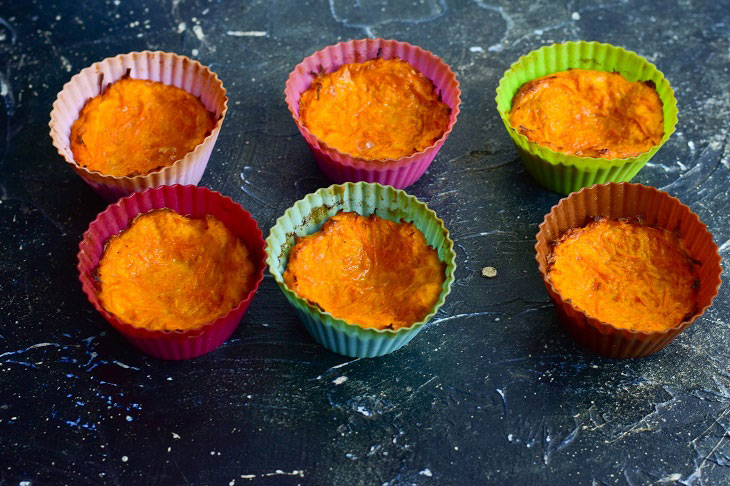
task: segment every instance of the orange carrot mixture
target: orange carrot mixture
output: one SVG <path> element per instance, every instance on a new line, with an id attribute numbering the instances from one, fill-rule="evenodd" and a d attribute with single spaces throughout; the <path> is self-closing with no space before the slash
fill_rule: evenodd
<path id="1" fill-rule="evenodd" d="M 348 155 L 371 160 L 397 159 L 423 150 L 434 144 L 444 133 L 450 121 L 450 108 L 439 99 L 433 83 L 407 62 L 399 59 L 376 59 L 361 63 L 345 64 L 334 72 L 318 76 L 307 91 L 300 98 L 300 120 L 319 140 Z"/>
<path id="2" fill-rule="evenodd" d="M 123 78 L 109 86 L 104 93 L 89 100 L 72 126 L 70 141 L 75 162 L 79 165 L 106 175 L 121 176 L 131 176 L 145 174 L 169 165 L 182 158 L 202 142 L 215 126 L 213 115 L 207 111 L 199 99 L 180 88 L 152 81 Z"/>
<path id="3" fill-rule="evenodd" d="M 619 73 L 574 69 L 548 75 L 528 82 L 522 85 L 513 99 L 510 120 L 512 126 L 531 141 L 549 148 L 554 151 L 578 156 L 610 159 L 636 156 L 649 150 L 660 142 L 664 132 L 664 124 L 662 103 L 655 89 L 645 82 L 630 82 Z"/>
<path id="4" fill-rule="evenodd" d="M 669 231 L 627 221 L 602 218 L 583 227 L 569 230 L 556 243 L 549 261 L 548 277 L 559 294 L 589 315 L 616 327 L 641 331 L 662 331 L 678 325 L 696 310 L 696 290 L 698 286 L 698 271 L 679 237 Z"/>
<path id="5" fill-rule="evenodd" d="M 186 217 L 168 209 L 150 211 L 137 217 L 126 230 L 108 240 L 97 270 L 100 286 L 99 297 L 103 307 L 127 324 L 152 330 L 183 330 L 197 328 L 226 314 L 237 305 L 251 288 L 254 269 L 247 247 L 220 221 L 209 215 L 200 219 Z"/>
<path id="6" fill-rule="evenodd" d="M 291 251 L 284 279 L 287 286 L 300 296 L 336 317 L 365 328 L 396 329 L 408 326 L 423 319 L 431 310 L 438 300 L 445 277 L 445 264 L 440 261 L 436 250 L 429 246 L 423 234 L 411 223 L 397 223 L 372 215 L 366 218 L 351 212 L 341 212 L 329 219 L 317 233 L 299 239 Z"/>

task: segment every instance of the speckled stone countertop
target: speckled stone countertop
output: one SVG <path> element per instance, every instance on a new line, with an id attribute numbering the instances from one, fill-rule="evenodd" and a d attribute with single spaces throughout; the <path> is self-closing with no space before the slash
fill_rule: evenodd
<path id="1" fill-rule="evenodd" d="M 678 130 L 634 180 L 664 189 L 690 206 L 712 230 L 727 268 L 730 264 L 730 4 L 726 1 L 516 1 L 504 2 L 432 0 L 413 1 L 245 2 L 158 0 L 76 2 L 0 0 L 0 483 L 7 484 L 345 484 L 730 484 L 730 285 L 722 287 L 713 307 L 665 350 L 643 360 L 608 360 L 579 349 L 562 330 L 537 271 L 533 247 L 538 224 L 560 196 L 540 188 L 526 173 L 496 111 L 494 99 L 498 78 L 519 56 L 544 44 L 571 39 L 599 40 L 633 49 L 658 65 L 674 86 L 680 109 Z M 48 136 L 49 113 L 57 92 L 79 70 L 104 57 L 135 50 L 169 50 L 197 58 L 217 72 L 228 90 L 231 108 L 201 184 L 230 196 L 251 212 L 265 232 L 296 199 L 329 184 L 315 164 L 286 107 L 283 95 L 284 81 L 294 65 L 315 50 L 338 41 L 370 35 L 412 42 L 441 56 L 456 72 L 463 91 L 462 111 L 455 128 L 427 174 L 408 191 L 430 205 L 446 223 L 456 244 L 459 265 L 453 292 L 432 322 L 406 348 L 379 359 L 349 359 L 326 351 L 309 337 L 268 275 L 236 333 L 210 355 L 184 362 L 165 362 L 146 357 L 131 347 L 95 312 L 82 293 L 75 266 L 80 235 L 105 204 L 61 161 Z M 498 276 L 487 280 L 479 274 L 483 266 L 495 266 Z"/>

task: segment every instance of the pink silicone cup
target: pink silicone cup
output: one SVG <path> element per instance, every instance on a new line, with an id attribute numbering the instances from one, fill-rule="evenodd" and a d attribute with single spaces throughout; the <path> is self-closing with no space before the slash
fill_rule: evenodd
<path id="1" fill-rule="evenodd" d="M 93 306 L 103 315 L 106 320 L 130 342 L 145 353 L 158 358 L 174 360 L 189 359 L 212 351 L 225 341 L 235 330 L 254 296 L 262 280 L 265 266 L 265 256 L 263 235 L 256 222 L 246 210 L 229 198 L 203 187 L 175 185 L 150 189 L 128 196 L 109 206 L 91 223 L 79 246 L 78 261 L 79 278 L 84 292 Z M 209 214 L 221 221 L 246 244 L 255 267 L 254 284 L 238 305 L 223 316 L 196 329 L 181 331 L 158 331 L 135 327 L 121 321 L 102 307 L 97 296 L 98 283 L 95 272 L 108 238 L 125 230 L 137 215 L 159 208 L 169 208 L 181 214 L 198 218 Z"/>
<path id="2" fill-rule="evenodd" d="M 173 53 L 143 51 L 117 55 L 93 64 L 71 78 L 58 94 L 52 110 L 49 125 L 53 144 L 69 166 L 103 198 L 108 201 L 114 201 L 120 197 L 152 187 L 176 184 L 197 184 L 202 177 L 223 123 L 227 110 L 227 100 L 226 91 L 217 75 L 198 62 Z M 111 176 L 79 166 L 74 160 L 70 145 L 71 127 L 87 101 L 103 92 L 108 85 L 127 75 L 132 78 L 156 81 L 181 88 L 199 98 L 207 110 L 213 114 L 217 121 L 210 134 L 192 151 L 172 164 L 146 174 L 134 176 Z"/>
<path id="3" fill-rule="evenodd" d="M 403 189 L 417 181 L 426 171 L 452 130 L 459 113 L 461 91 L 456 77 L 447 64 L 430 52 L 408 43 L 377 38 L 348 41 L 326 47 L 304 59 L 290 74 L 286 83 L 285 96 L 290 111 L 302 135 L 308 144 L 320 169 L 335 183 L 363 181 L 380 183 Z M 451 109 L 450 121 L 444 134 L 431 146 L 422 151 L 398 159 L 378 160 L 368 160 L 344 154 L 320 141 L 299 120 L 299 101 L 301 94 L 307 90 L 317 74 L 333 72 L 344 64 L 368 61 L 379 57 L 385 59 L 399 58 L 408 62 L 433 82 L 442 99 Z"/>

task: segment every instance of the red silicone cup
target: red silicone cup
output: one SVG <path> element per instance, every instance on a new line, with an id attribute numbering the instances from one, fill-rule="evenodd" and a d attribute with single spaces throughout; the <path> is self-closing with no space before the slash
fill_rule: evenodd
<path id="1" fill-rule="evenodd" d="M 135 346 L 147 354 L 157 358 L 175 360 L 190 359 L 212 351 L 229 338 L 238 325 L 261 283 L 265 266 L 265 256 L 263 235 L 256 222 L 249 213 L 231 199 L 206 188 L 189 185 L 173 185 L 149 189 L 126 197 L 107 207 L 90 225 L 79 246 L 78 261 L 79 278 L 84 292 L 91 303 L 117 331 Z M 102 307 L 97 295 L 98 285 L 95 272 L 108 238 L 125 230 L 137 215 L 160 208 L 169 208 L 183 215 L 199 218 L 209 214 L 221 221 L 246 244 L 255 267 L 253 286 L 236 307 L 223 316 L 198 328 L 184 331 L 160 331 L 135 327 L 123 322 Z"/>
<path id="2" fill-rule="evenodd" d="M 329 46 L 304 59 L 290 74 L 286 83 L 285 96 L 290 111 L 302 135 L 308 144 L 321 170 L 334 182 L 338 183 L 363 181 L 374 182 L 403 189 L 417 181 L 426 171 L 452 130 L 459 113 L 461 91 L 456 77 L 447 64 L 430 52 L 408 43 L 377 38 L 348 41 Z M 342 153 L 319 140 L 299 120 L 299 97 L 310 87 L 315 76 L 320 73 L 329 73 L 348 63 L 365 62 L 379 57 L 385 59 L 399 58 L 408 62 L 433 82 L 443 102 L 451 108 L 450 121 L 445 132 L 434 144 L 422 151 L 398 159 L 378 160 L 369 160 L 355 157 Z"/>

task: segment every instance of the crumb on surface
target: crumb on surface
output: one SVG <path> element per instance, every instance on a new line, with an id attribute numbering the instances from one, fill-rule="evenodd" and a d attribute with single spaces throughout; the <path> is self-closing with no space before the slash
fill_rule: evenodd
<path id="1" fill-rule="evenodd" d="M 497 272 L 496 268 L 489 266 L 487 266 L 482 268 L 481 275 L 484 277 L 489 278 L 493 278 L 497 276 Z"/>

